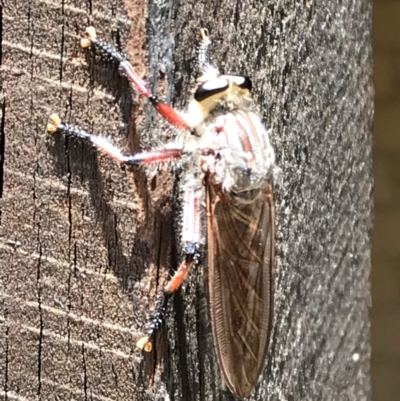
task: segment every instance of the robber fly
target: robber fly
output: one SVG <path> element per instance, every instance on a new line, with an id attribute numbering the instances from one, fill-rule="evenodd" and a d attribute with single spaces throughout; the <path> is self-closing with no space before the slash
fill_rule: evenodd
<path id="1" fill-rule="evenodd" d="M 251 97 L 252 83 L 248 77 L 236 75 L 223 75 L 208 61 L 208 49 L 211 42 L 207 29 L 201 29 L 201 40 L 198 52 L 198 63 L 201 74 L 186 113 L 181 113 L 152 94 L 143 80 L 138 76 L 129 62 L 115 49 L 96 37 L 95 29 L 90 26 L 80 44 L 84 47 L 94 47 L 114 61 L 136 90 L 146 97 L 162 117 L 174 127 L 177 133 L 176 139 L 162 149 L 130 155 L 125 155 L 107 139 L 67 124 L 62 124 L 58 116 L 51 116 L 47 131 L 60 133 L 89 140 L 97 148 L 118 163 L 159 167 L 167 163 L 179 162 L 185 174 L 183 193 L 182 243 L 184 258 L 166 285 L 163 297 L 158 301 L 154 317 L 150 321 L 148 333 L 137 344 L 143 351 L 151 352 L 155 334 L 165 320 L 166 299 L 178 290 L 198 256 L 201 245 L 207 240 L 209 279 L 209 304 L 213 335 L 218 360 L 224 381 L 234 396 L 241 399 L 250 394 L 255 385 L 263 367 L 272 325 L 275 208 L 273 193 L 273 172 L 275 165 L 275 156 L 268 134 L 259 117 L 253 110 Z M 202 223 L 201 218 L 206 218 L 206 225 Z"/>

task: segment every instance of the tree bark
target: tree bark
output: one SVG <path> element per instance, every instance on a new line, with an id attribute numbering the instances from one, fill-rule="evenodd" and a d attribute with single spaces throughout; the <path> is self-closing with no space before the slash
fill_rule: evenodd
<path id="1" fill-rule="evenodd" d="M 370 260 L 372 213 L 372 169 L 371 146 L 373 107 L 371 25 L 371 2 L 354 0 L 344 3 L 325 1 L 229 1 L 105 0 L 82 2 L 10 0 L 2 7 L 1 34 L 2 112 L 0 136 L 0 267 L 0 398 L 8 400 L 94 399 L 99 400 L 218 400 L 223 398 L 210 329 L 202 264 L 198 266 L 170 304 L 166 327 L 157 338 L 154 354 L 143 356 L 135 347 L 171 267 L 180 259 L 179 236 L 180 201 L 176 173 L 160 172 L 153 178 L 138 168 L 120 168 L 99 155 L 85 143 L 44 133 L 48 116 L 56 111 L 66 121 L 109 136 L 128 152 L 151 148 L 171 134 L 147 103 L 130 92 L 128 84 L 107 62 L 79 49 L 79 40 L 87 25 L 94 25 L 101 37 L 127 51 L 135 70 L 147 77 L 153 89 L 179 107 L 184 108 L 194 82 L 196 38 L 200 27 L 207 27 L 212 36 L 211 58 L 222 72 L 247 74 L 253 81 L 255 103 L 269 128 L 283 178 L 277 189 L 277 241 L 274 328 L 263 374 L 249 400 L 370 400 Z"/>

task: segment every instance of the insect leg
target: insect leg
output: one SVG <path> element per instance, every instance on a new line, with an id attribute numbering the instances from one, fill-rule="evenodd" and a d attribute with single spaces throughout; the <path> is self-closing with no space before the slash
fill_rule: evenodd
<path id="1" fill-rule="evenodd" d="M 210 44 L 211 46 L 211 41 L 208 30 L 205 28 L 200 29 L 200 44 L 198 50 L 198 61 L 199 67 L 203 74 L 218 74 L 218 69 L 211 64 L 209 60 L 208 51 Z"/>
<path id="2" fill-rule="evenodd" d="M 125 75 L 135 88 L 139 92 L 148 99 L 161 116 L 174 126 L 180 129 L 187 130 L 191 129 L 188 122 L 171 106 L 166 103 L 159 100 L 147 87 L 145 82 L 137 75 L 129 61 L 120 54 L 117 49 L 109 45 L 102 40 L 96 38 L 96 30 L 92 27 L 88 27 L 85 32 L 85 38 L 81 40 L 81 47 L 86 48 L 93 46 L 98 49 L 112 60 L 118 67 L 122 73 L 122 75 Z"/>
<path id="3" fill-rule="evenodd" d="M 50 118 L 50 122 L 47 127 L 48 132 L 53 133 L 57 132 L 65 135 L 79 138 L 90 141 L 95 147 L 119 164 L 130 164 L 135 165 L 139 164 L 146 165 L 167 163 L 181 158 L 182 154 L 182 149 L 177 148 L 173 149 L 163 149 L 129 155 L 128 156 L 123 154 L 120 149 L 113 145 L 107 138 L 99 136 L 72 125 L 68 124 L 63 124 L 57 115 L 52 115 Z"/>
<path id="4" fill-rule="evenodd" d="M 163 296 L 157 301 L 155 313 L 149 323 L 149 328 L 146 336 L 142 338 L 137 342 L 137 347 L 149 353 L 152 349 L 152 342 L 156 333 L 164 323 L 165 319 L 167 300 L 180 288 L 184 280 L 187 276 L 191 267 L 196 260 L 198 253 L 198 248 L 201 238 L 200 215 L 200 200 L 201 190 L 193 188 L 188 188 L 185 192 L 182 234 L 182 241 L 184 245 L 184 252 L 185 256 L 179 267 L 172 276 L 165 287 Z"/>

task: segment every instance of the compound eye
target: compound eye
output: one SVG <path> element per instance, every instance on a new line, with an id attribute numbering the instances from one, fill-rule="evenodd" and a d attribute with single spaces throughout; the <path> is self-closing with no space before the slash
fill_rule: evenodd
<path id="1" fill-rule="evenodd" d="M 195 92 L 194 97 L 196 101 L 200 102 L 212 96 L 222 92 L 226 90 L 229 86 L 229 81 L 225 78 L 221 77 L 219 78 L 211 79 L 203 83 L 197 88 Z"/>
<path id="2" fill-rule="evenodd" d="M 249 90 L 251 93 L 252 89 L 252 82 L 249 77 L 245 76 L 234 76 L 233 79 L 234 83 L 241 88 Z"/>

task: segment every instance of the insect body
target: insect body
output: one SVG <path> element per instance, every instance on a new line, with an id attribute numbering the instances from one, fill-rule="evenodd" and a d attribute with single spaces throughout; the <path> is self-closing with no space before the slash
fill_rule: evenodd
<path id="1" fill-rule="evenodd" d="M 158 301 L 155 316 L 151 319 L 147 335 L 138 341 L 138 346 L 145 351 L 151 351 L 154 335 L 164 321 L 166 300 L 179 288 L 198 255 L 199 246 L 207 236 L 207 246 L 209 277 L 209 303 L 213 334 L 219 366 L 227 386 L 235 397 L 243 398 L 250 394 L 264 365 L 272 322 L 274 243 L 274 228 L 275 212 L 272 185 L 272 172 L 275 165 L 275 158 L 268 134 L 259 117 L 252 109 L 251 89 L 252 85 L 248 77 L 222 74 L 209 63 L 207 53 L 210 42 L 207 30 L 201 30 L 201 44 L 199 50 L 199 64 L 201 75 L 186 113 L 181 113 L 156 98 L 137 75 L 130 64 L 116 50 L 97 38 L 93 28 L 88 28 L 81 44 L 85 47 L 94 46 L 115 61 L 134 87 L 151 102 L 161 116 L 179 131 L 177 139 L 163 149 L 126 156 L 106 139 L 61 122 L 57 116 L 53 115 L 47 130 L 87 139 L 105 154 L 122 164 L 158 165 L 179 160 L 185 172 L 182 232 L 182 244 L 185 257 L 165 287 L 164 296 Z M 206 234 L 201 223 L 203 204 L 206 209 Z"/>

